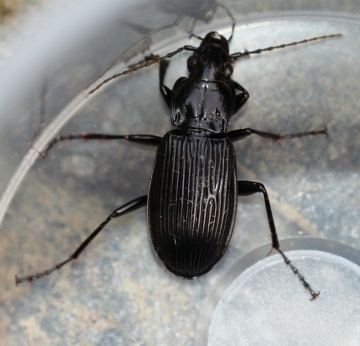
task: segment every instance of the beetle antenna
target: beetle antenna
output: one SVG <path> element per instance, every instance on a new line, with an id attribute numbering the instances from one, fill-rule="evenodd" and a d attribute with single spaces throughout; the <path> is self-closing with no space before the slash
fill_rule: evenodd
<path id="1" fill-rule="evenodd" d="M 151 36 L 162 31 L 163 30 L 176 26 L 187 16 L 184 15 L 180 15 L 182 16 L 177 17 L 174 22 L 162 26 L 152 30 L 142 36 L 121 52 L 111 64 L 94 80 L 88 85 L 86 86 L 85 90 L 87 89 L 100 78 L 106 74 L 116 63 L 120 61 L 121 58 L 131 49 L 139 44 L 140 43 L 149 40 Z"/>
<path id="2" fill-rule="evenodd" d="M 272 46 L 265 48 L 259 49 L 252 51 L 248 51 L 230 54 L 229 56 L 234 60 L 244 56 L 248 56 L 252 54 L 259 54 L 266 51 L 271 51 L 277 49 L 281 49 L 287 47 L 310 42 L 325 39 L 339 37 L 343 35 L 341 34 L 332 34 L 330 35 L 326 35 L 322 36 L 314 37 L 310 39 L 306 39 L 301 41 L 292 42 L 292 43 L 283 44 L 276 46 Z"/>
<path id="3" fill-rule="evenodd" d="M 163 56 L 156 56 L 152 59 L 149 60 L 149 59 L 142 62 L 134 66 L 114 75 L 104 80 L 94 88 L 89 91 L 88 94 L 89 96 L 99 89 L 105 84 L 111 81 L 112 80 L 124 75 L 137 71 L 145 67 L 149 66 L 167 59 L 172 57 L 177 54 L 185 50 L 186 51 L 196 51 L 198 47 L 188 46 L 190 45 L 185 45 L 185 46 L 178 48 L 178 49 Z"/>
<path id="4" fill-rule="evenodd" d="M 228 42 L 230 43 L 234 34 L 234 32 L 236 24 L 236 19 L 227 7 L 221 4 L 218 4 L 219 7 L 224 8 L 224 9 L 229 16 L 232 22 L 231 33 L 230 38 L 229 36 Z M 191 33 L 189 37 L 190 38 L 194 37 L 202 41 L 204 39 L 200 36 L 196 35 L 193 33 L 193 29 L 195 25 L 196 21 L 196 18 L 195 20 L 192 27 Z"/>
<path id="5" fill-rule="evenodd" d="M 218 6 L 224 8 L 224 9 L 227 13 L 231 19 L 232 23 L 232 27 L 231 34 L 228 40 L 229 43 L 231 41 L 233 36 L 236 23 L 236 19 L 235 18 L 228 8 L 225 6 L 221 4 L 218 4 Z"/>

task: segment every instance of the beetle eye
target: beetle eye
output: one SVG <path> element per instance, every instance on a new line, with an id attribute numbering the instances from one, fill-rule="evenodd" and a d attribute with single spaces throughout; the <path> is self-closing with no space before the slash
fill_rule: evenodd
<path id="1" fill-rule="evenodd" d="M 197 59 L 195 59 L 197 58 L 193 55 L 189 57 L 187 61 L 187 67 L 189 71 L 193 70 L 194 66 L 195 67 Z"/>

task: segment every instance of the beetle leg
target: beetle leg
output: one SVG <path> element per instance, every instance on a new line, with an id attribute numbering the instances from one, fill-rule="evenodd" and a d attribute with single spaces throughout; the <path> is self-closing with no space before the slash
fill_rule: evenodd
<path id="1" fill-rule="evenodd" d="M 228 83 L 232 85 L 236 90 L 240 91 L 240 93 L 236 94 L 236 101 L 234 110 L 233 114 L 234 114 L 239 111 L 249 98 L 250 96 L 247 90 L 238 83 L 230 79 Z"/>
<path id="2" fill-rule="evenodd" d="M 234 130 L 227 133 L 228 137 L 234 142 L 242 139 L 252 134 L 255 134 L 261 137 L 272 139 L 276 141 L 284 139 L 288 139 L 299 138 L 307 136 L 322 134 L 326 135 L 328 138 L 328 131 L 326 126 L 324 129 L 305 132 L 292 133 L 286 134 L 281 134 L 261 131 L 249 128 L 246 128 Z"/>
<path id="3" fill-rule="evenodd" d="M 164 60 L 160 62 L 159 75 L 160 87 L 160 91 L 168 107 L 171 109 L 171 99 L 172 91 L 165 85 L 164 84 L 164 80 L 167 69 L 169 65 L 169 62 L 166 60 Z"/>
<path id="4" fill-rule="evenodd" d="M 117 135 L 97 133 L 79 133 L 81 134 L 76 134 L 60 135 L 55 137 L 49 142 L 44 150 L 39 154 L 43 159 L 47 155 L 48 151 L 56 144 L 62 141 L 82 139 L 83 141 L 90 140 L 113 140 L 124 139 L 129 141 L 143 144 L 150 145 L 158 146 L 163 138 L 159 136 L 145 134 L 141 135 L 134 134 L 128 135 Z"/>
<path id="5" fill-rule="evenodd" d="M 272 241 L 272 247 L 279 252 L 279 253 L 283 258 L 285 262 L 292 270 L 294 274 L 298 276 L 299 280 L 303 283 L 304 287 L 309 291 L 312 297 L 312 300 L 316 298 L 321 292 L 315 292 L 310 285 L 305 279 L 303 275 L 299 271 L 292 263 L 283 252 L 280 248 L 275 225 L 268 195 L 266 189 L 264 185 L 258 182 L 246 181 L 238 181 L 238 195 L 242 196 L 246 196 L 251 195 L 257 193 L 263 193 L 264 199 L 268 221 L 271 233 Z"/>
<path id="6" fill-rule="evenodd" d="M 66 264 L 71 261 L 77 259 L 78 257 L 89 244 L 113 218 L 119 217 L 146 205 L 148 196 L 144 195 L 133 200 L 114 210 L 94 231 L 87 237 L 70 257 L 64 261 L 45 271 L 37 274 L 21 278 L 15 277 L 16 285 L 17 285 L 26 281 L 30 282 L 51 274 L 53 272 L 62 268 Z"/>

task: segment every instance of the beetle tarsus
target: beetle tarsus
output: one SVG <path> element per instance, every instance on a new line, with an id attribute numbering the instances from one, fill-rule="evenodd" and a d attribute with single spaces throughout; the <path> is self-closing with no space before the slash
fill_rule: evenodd
<path id="1" fill-rule="evenodd" d="M 303 283 L 304 287 L 308 290 L 312 297 L 311 300 L 313 300 L 317 298 L 317 297 L 320 293 L 320 291 L 316 293 L 312 288 L 310 284 L 305 280 L 305 278 L 293 264 L 283 252 L 280 248 L 275 248 L 283 258 L 287 266 L 288 265 L 290 267 L 295 275 L 298 276 L 299 280 Z"/>

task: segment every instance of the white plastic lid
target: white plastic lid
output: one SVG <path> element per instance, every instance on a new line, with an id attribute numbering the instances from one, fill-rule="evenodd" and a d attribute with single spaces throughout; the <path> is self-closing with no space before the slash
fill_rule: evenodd
<path id="1" fill-rule="evenodd" d="M 279 255 L 268 257 L 252 266 L 239 275 L 222 295 L 213 313 L 208 336 L 208 345 L 319 345 L 358 345 L 360 338 L 360 267 L 349 261 L 336 255 L 319 251 L 307 250 L 287 252 L 288 256 L 295 265 L 302 270 L 315 290 L 320 290 L 321 294 L 315 300 L 311 301 L 311 297 L 284 263 L 283 259 Z"/>

